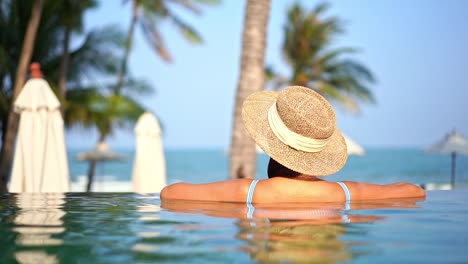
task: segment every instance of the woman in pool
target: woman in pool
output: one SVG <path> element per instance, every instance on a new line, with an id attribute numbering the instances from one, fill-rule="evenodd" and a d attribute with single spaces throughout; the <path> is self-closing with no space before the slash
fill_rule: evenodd
<path id="1" fill-rule="evenodd" d="M 344 166 L 347 159 L 347 147 L 341 132 L 336 127 L 336 119 L 334 111 L 330 104 L 322 96 L 308 88 L 297 86 L 287 88 L 280 92 L 267 91 L 257 92 L 249 96 L 244 103 L 242 115 L 246 129 L 260 148 L 271 157 L 268 167 L 268 173 L 269 179 L 265 180 L 240 179 L 204 184 L 177 183 L 166 187 L 161 191 L 161 199 L 176 199 L 239 202 L 255 203 L 304 202 L 332 202 L 380 199 L 414 197 L 425 197 L 425 190 L 415 185 L 407 183 L 396 183 L 383 185 L 355 182 L 329 182 L 317 177 L 330 175 L 337 172 Z"/>

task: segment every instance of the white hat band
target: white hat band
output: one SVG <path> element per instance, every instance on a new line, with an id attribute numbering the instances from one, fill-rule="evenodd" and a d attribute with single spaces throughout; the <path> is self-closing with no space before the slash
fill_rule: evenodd
<path id="1" fill-rule="evenodd" d="M 319 139 L 309 138 L 296 133 L 290 130 L 284 123 L 281 119 L 277 110 L 276 101 L 270 108 L 268 112 L 268 119 L 270 127 L 277 138 L 285 144 L 292 148 L 306 152 L 319 152 L 324 149 L 330 138 L 323 139 Z"/>

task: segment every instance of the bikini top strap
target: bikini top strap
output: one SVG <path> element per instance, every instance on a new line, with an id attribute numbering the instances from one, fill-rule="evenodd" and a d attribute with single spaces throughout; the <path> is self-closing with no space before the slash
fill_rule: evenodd
<path id="1" fill-rule="evenodd" d="M 351 195 L 349 189 L 346 185 L 345 183 L 341 182 L 337 182 L 342 188 L 344 191 L 346 198 L 346 202 L 350 202 L 351 200 Z"/>
<path id="2" fill-rule="evenodd" d="M 253 197 L 255 187 L 259 180 L 253 180 L 250 185 L 248 192 L 246 203 L 249 204 L 251 204 Z"/>
<path id="3" fill-rule="evenodd" d="M 247 200 L 246 202 L 247 206 L 249 209 L 247 212 L 247 218 L 251 219 L 253 216 L 254 210 L 255 212 L 255 207 L 253 207 L 252 202 L 253 194 L 255 189 L 255 185 L 257 185 L 258 180 L 253 180 L 251 184 L 250 182 L 249 192 L 247 195 Z M 255 222 L 250 222 L 253 223 Z"/>
<path id="4" fill-rule="evenodd" d="M 345 183 L 341 182 L 337 182 L 343 189 L 346 197 L 345 208 L 345 210 L 349 210 L 352 208 L 350 207 L 351 195 L 349 189 L 346 185 Z M 342 220 L 346 223 L 350 223 L 351 221 L 346 213 L 343 213 L 342 218 Z"/>

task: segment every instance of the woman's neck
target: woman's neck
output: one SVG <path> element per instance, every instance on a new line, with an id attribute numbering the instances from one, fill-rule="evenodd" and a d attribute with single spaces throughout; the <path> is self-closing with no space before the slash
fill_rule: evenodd
<path id="1" fill-rule="evenodd" d="M 300 174 L 300 175 L 292 177 L 282 176 L 278 176 L 281 177 L 294 180 L 309 181 L 323 181 L 323 180 L 315 176 L 308 175 L 302 174 Z"/>

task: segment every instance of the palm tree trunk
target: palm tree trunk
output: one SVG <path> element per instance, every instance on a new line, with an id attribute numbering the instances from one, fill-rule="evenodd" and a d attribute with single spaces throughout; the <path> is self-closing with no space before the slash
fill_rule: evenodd
<path id="1" fill-rule="evenodd" d="M 36 0 L 33 5 L 30 19 L 29 19 L 27 31 L 23 42 L 22 51 L 17 69 L 14 87 L 14 94 L 10 109 L 8 116 L 7 128 L 0 155 L 0 192 L 5 192 L 7 191 L 6 187 L 8 180 L 11 168 L 14 144 L 18 127 L 18 117 L 13 110 L 14 109 L 13 105 L 16 98 L 21 91 L 25 81 L 28 67 L 30 62 L 34 46 L 35 39 L 41 16 L 44 4 L 44 0 Z"/>
<path id="2" fill-rule="evenodd" d="M 94 179 L 95 171 L 97 163 L 97 161 L 95 160 L 90 160 L 89 163 L 88 176 L 88 180 L 86 190 L 86 192 L 90 192 Z M 100 134 L 98 144 L 104 143 L 106 135 Z"/>
<path id="3" fill-rule="evenodd" d="M 67 89 L 66 85 L 67 81 L 69 58 L 69 46 L 71 31 L 71 26 L 69 25 L 65 25 L 64 32 L 63 48 L 61 60 L 60 64 L 60 68 L 58 84 L 60 99 L 62 102 L 65 100 L 66 96 L 66 89 Z M 64 104 L 62 103 L 61 109 L 62 115 L 63 117 L 64 115 Z"/>
<path id="4" fill-rule="evenodd" d="M 267 26 L 270 8 L 270 0 L 248 0 L 246 7 L 242 41 L 241 67 L 236 96 L 233 120 L 233 126 L 230 153 L 230 178 L 254 178 L 256 166 L 256 150 L 254 142 L 245 130 L 241 115 L 242 109 L 242 105 L 247 96 L 254 92 L 263 90 L 265 77 L 264 68 L 264 61 L 266 45 Z"/>
<path id="5" fill-rule="evenodd" d="M 120 94 L 124 81 L 125 76 L 127 72 L 127 66 L 128 60 L 132 46 L 134 31 L 138 17 L 138 11 L 139 7 L 135 0 L 134 2 L 133 0 L 132 18 L 128 33 L 127 32 L 127 37 L 124 56 L 123 56 L 117 83 L 114 90 L 114 93 L 118 95 Z"/>

